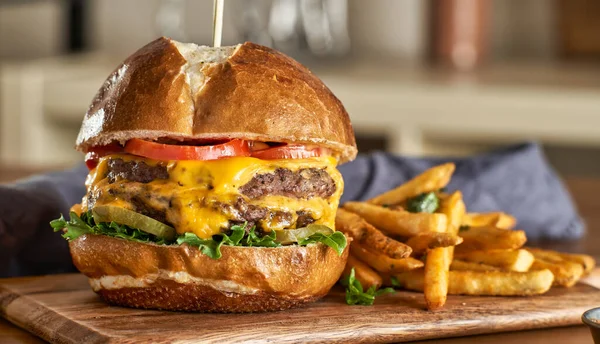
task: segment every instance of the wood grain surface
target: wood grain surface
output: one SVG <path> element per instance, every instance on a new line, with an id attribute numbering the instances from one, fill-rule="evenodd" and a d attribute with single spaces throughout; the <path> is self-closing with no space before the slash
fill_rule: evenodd
<path id="1" fill-rule="evenodd" d="M 5 344 L 42 344 L 47 342 L 34 336 L 30 333 L 16 326 L 4 319 L 0 317 L 0 343 Z"/>
<path id="2" fill-rule="evenodd" d="M 195 314 L 121 308 L 106 305 L 92 292 L 84 276 L 77 274 L 47 276 L 0 280 L 0 316 L 48 341 L 58 343 L 95 343 L 106 342 L 125 343 L 147 341 L 166 343 L 177 341 L 188 342 L 197 341 L 218 343 L 244 341 L 307 342 L 396 342 L 500 332 L 580 324 L 580 316 L 586 310 L 600 303 L 600 290 L 582 283 L 570 289 L 554 289 L 546 295 L 526 298 L 452 296 L 444 309 L 434 312 L 426 311 L 422 294 L 401 292 L 380 297 L 373 307 L 345 305 L 342 289 L 333 290 L 324 300 L 300 309 L 273 313 L 253 314 Z"/>

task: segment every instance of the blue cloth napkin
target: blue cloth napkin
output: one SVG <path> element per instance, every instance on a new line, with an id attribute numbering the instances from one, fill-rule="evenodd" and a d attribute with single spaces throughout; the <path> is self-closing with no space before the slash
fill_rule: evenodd
<path id="1" fill-rule="evenodd" d="M 54 233 L 49 225 L 50 221 L 59 217 L 61 213 L 68 217 L 69 210 L 72 205 L 80 202 L 86 191 L 84 184 L 88 171 L 84 164 L 70 170 L 36 176 L 8 185 L 0 185 L 0 277 L 35 275 L 70 272 L 75 271 L 69 252 L 67 242 L 58 233 Z"/>
<path id="2" fill-rule="evenodd" d="M 516 216 L 519 228 L 526 230 L 529 239 L 576 239 L 584 233 L 584 226 L 566 190 L 558 177 L 545 160 L 542 150 L 537 144 L 529 143 L 472 157 L 456 159 L 416 158 L 401 157 L 383 153 L 359 156 L 355 161 L 339 166 L 345 181 L 345 191 L 341 201 L 365 200 L 397 186 L 432 166 L 449 161 L 455 162 L 457 167 L 448 190 L 462 190 L 468 210 L 473 212 L 504 211 Z M 59 234 L 53 232 L 47 223 L 62 214 L 66 215 L 73 204 L 80 202 L 85 193 L 84 183 L 88 170 L 83 164 L 71 170 L 37 176 L 9 185 L 0 185 L 0 277 L 32 275 L 75 271 L 69 255 L 67 243 Z"/>
<path id="3" fill-rule="evenodd" d="M 584 235 L 584 225 L 569 195 L 561 181 L 546 160 L 540 146 L 535 143 L 527 143 L 466 158 L 416 158 L 396 156 L 385 153 L 376 153 L 360 156 L 353 162 L 340 166 L 345 182 L 345 189 L 341 202 L 353 200 L 365 200 L 391 189 L 407 181 L 430 167 L 447 162 L 455 162 L 456 170 L 448 187 L 448 191 L 461 190 L 468 210 L 474 212 L 504 211 L 516 217 L 518 221 L 517 227 L 526 231 L 528 239 L 575 239 Z"/>

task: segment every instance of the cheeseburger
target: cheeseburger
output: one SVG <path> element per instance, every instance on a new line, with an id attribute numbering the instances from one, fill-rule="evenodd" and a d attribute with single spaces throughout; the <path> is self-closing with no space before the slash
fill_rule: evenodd
<path id="1" fill-rule="evenodd" d="M 325 295 L 341 275 L 348 254 L 345 235 L 335 231 L 335 216 L 344 182 L 336 166 L 353 159 L 357 152 L 354 135 L 347 113 L 341 103 L 321 81 L 296 61 L 274 50 L 252 43 L 216 48 L 182 43 L 161 37 L 133 54 L 109 76 L 96 95 L 84 118 L 76 143 L 77 149 L 85 153 L 89 174 L 86 182 L 87 192 L 81 203 L 73 206 L 69 221 L 62 217 L 50 224 L 68 240 L 74 264 L 88 278 L 94 291 L 110 304 L 142 308 L 213 312 L 250 312 L 282 310 L 313 301 Z"/>

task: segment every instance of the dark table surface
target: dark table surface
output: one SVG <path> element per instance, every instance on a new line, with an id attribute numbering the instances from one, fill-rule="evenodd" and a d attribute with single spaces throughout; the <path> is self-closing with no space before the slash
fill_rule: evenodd
<path id="1" fill-rule="evenodd" d="M 594 256 L 598 261 L 600 254 L 600 178 L 570 177 L 565 180 L 579 209 L 579 210 L 587 224 L 588 232 L 584 238 L 573 241 L 552 241 L 530 242 L 528 245 L 554 249 L 567 252 L 585 253 Z M 438 340 L 424 341 L 420 343 L 439 343 L 446 344 L 469 343 L 503 344 L 510 343 L 555 344 L 570 343 L 593 344 L 592 339 L 587 328 L 582 325 L 578 326 L 513 332 Z M 0 343 L 44 343 L 40 339 L 19 328 L 0 317 Z M 31 173 L 40 172 L 35 170 L 15 169 L 6 169 L 0 168 L 0 182 L 6 182 Z M 600 305 L 590 305 L 594 307 Z"/>

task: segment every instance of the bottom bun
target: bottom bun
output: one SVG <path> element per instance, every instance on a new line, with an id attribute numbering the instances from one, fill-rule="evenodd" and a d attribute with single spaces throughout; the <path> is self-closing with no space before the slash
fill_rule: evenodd
<path id="1" fill-rule="evenodd" d="M 348 255 L 348 249 L 339 257 L 334 250 L 323 244 L 304 246 L 287 246 L 276 248 L 223 246 L 221 259 L 213 259 L 201 253 L 197 248 L 186 245 L 170 246 L 134 242 L 100 235 L 84 235 L 69 243 L 74 265 L 90 279 L 91 287 L 107 302 L 115 305 L 139 308 L 209 312 L 258 312 L 283 310 L 314 301 L 326 295 L 342 274 Z"/>

